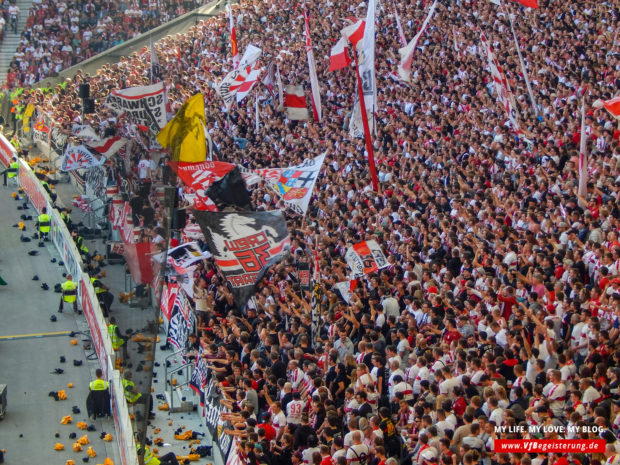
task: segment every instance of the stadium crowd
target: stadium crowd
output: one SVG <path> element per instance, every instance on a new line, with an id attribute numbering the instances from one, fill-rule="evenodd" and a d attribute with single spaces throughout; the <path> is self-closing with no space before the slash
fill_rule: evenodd
<path id="1" fill-rule="evenodd" d="M 77 0 L 68 2 L 51 0 L 36 0 L 28 13 L 25 29 L 7 75 L 7 83 L 9 88 L 31 85 L 123 42 L 173 19 L 199 6 L 200 2 L 196 0 L 147 0 L 143 1 Z"/>
<path id="2" fill-rule="evenodd" d="M 289 166 L 326 152 L 326 158 L 307 217 L 287 215 L 293 257 L 272 268 L 259 287 L 256 307 L 241 313 L 213 263 L 206 261 L 196 269 L 195 308 L 202 324 L 198 339 L 192 338 L 192 352 L 201 346 L 231 410 L 229 433 L 240 437 L 244 463 L 290 465 L 446 464 L 620 464 L 620 350 L 619 136 L 617 122 L 605 111 L 592 108 L 593 100 L 613 98 L 620 90 L 620 49 L 616 37 L 620 19 L 614 2 L 540 0 L 540 9 L 525 9 L 510 1 L 500 7 L 486 0 L 442 1 L 414 56 L 411 84 L 396 78 L 399 43 L 394 11 L 398 11 L 407 39 L 413 38 L 428 10 L 429 1 L 381 2 L 377 25 L 377 134 L 374 140 L 381 192 L 371 191 L 363 140 L 349 138 L 348 126 L 355 88 L 354 69 L 328 73 L 328 55 L 348 17 L 365 18 L 366 5 L 333 1 L 307 1 L 325 116 L 321 123 L 287 121 L 263 85 L 254 92 L 260 103 L 260 131 L 255 134 L 252 96 L 227 114 L 213 87 L 231 67 L 226 16 L 206 20 L 182 34 L 156 43 L 172 113 L 196 91 L 204 94 L 208 126 L 220 160 L 240 163 L 249 168 Z M 31 92 L 31 101 L 70 131 L 72 122 L 89 123 L 103 134 L 111 128 L 132 137 L 129 166 L 117 159 L 108 167 L 113 177 L 132 177 L 143 186 L 170 176 L 164 165 L 158 168 L 135 126 L 102 105 L 110 90 L 150 83 L 149 54 L 146 49 L 88 76 L 79 74 L 66 86 L 48 95 Z M 285 84 L 308 83 L 302 10 L 279 0 L 267 0 L 234 7 L 241 52 L 251 43 L 263 49 L 262 65 L 277 60 Z M 529 438 L 605 438 L 606 454 L 506 454 L 493 451 L 496 439 Z M 382 244 L 390 266 L 357 282 L 348 303 L 335 292 L 334 283 L 348 280 L 343 255 L 350 244 L 372 239 Z M 508 128 L 506 115 L 491 92 L 491 76 L 479 46 L 480 29 L 489 37 L 516 97 L 521 132 Z M 321 278 L 321 333 L 317 344 L 310 336 L 310 294 L 300 295 L 295 269 L 296 261 L 312 261 L 313 244 L 318 243 Z M 589 180 L 586 198 L 577 192 L 580 132 L 580 89 L 585 89 Z M 496 428 L 523 425 L 534 426 L 565 425 L 601 427 L 604 433 L 502 433 Z M 506 15 L 515 14 L 515 26 L 531 79 L 539 115 L 533 114 Z M 157 239 L 164 212 L 152 194 L 148 214 L 136 217 Z M 77 85 L 89 81 L 98 112 L 81 120 Z M 278 197 L 261 184 L 251 192 L 256 209 L 279 209 Z"/>

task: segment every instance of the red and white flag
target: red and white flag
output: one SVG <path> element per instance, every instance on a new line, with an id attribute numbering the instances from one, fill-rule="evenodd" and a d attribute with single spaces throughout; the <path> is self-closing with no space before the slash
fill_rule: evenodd
<path id="1" fill-rule="evenodd" d="M 355 48 L 356 44 L 364 37 L 365 22 L 364 20 L 358 20 L 358 21 L 342 29 L 341 32 L 342 36 L 345 37 Z"/>
<path id="2" fill-rule="evenodd" d="M 347 52 L 347 45 L 346 40 L 343 36 L 334 47 L 332 47 L 330 55 L 330 64 L 329 71 L 334 71 L 348 67 L 352 61 Z"/>
<path id="3" fill-rule="evenodd" d="M 519 128 L 514 98 L 507 79 L 504 72 L 495 56 L 492 48 L 485 36 L 481 34 L 482 53 L 487 57 L 488 65 L 490 69 L 494 85 L 494 90 L 498 101 L 506 112 L 513 130 L 518 132 Z"/>
<path id="4" fill-rule="evenodd" d="M 539 8 L 538 0 L 516 0 L 517 2 L 526 7 L 533 8 Z"/>
<path id="5" fill-rule="evenodd" d="M 236 29 L 235 24 L 233 18 L 232 10 L 232 6 L 230 4 L 228 7 L 229 18 L 230 38 L 231 48 L 231 52 L 234 70 L 238 67 L 239 63 L 239 58 L 237 42 Z"/>
<path id="6" fill-rule="evenodd" d="M 596 108 L 605 108 L 615 119 L 620 119 L 620 95 L 610 100 L 604 101 L 600 99 L 594 102 L 593 106 Z"/>
<path id="7" fill-rule="evenodd" d="M 241 59 L 238 67 L 227 74 L 217 88 L 217 91 L 224 101 L 226 108 L 230 109 L 236 93 L 255 68 L 254 66 L 262 52 L 260 49 L 250 44 L 247 48 Z"/>
<path id="8" fill-rule="evenodd" d="M 95 143 L 88 144 L 88 148 L 89 147 L 105 157 L 108 158 L 115 154 L 127 143 L 127 139 L 123 138 L 119 136 L 110 136 L 99 141 Z"/>
<path id="9" fill-rule="evenodd" d="M 402 80 L 406 82 L 409 82 L 414 54 L 420 39 L 427 28 L 436 8 L 437 0 L 434 1 L 419 31 L 409 43 L 404 47 L 399 49 L 399 54 L 401 58 L 401 61 L 398 67 L 398 73 Z"/>
<path id="10" fill-rule="evenodd" d="M 284 104 L 284 110 L 286 115 L 289 120 L 308 120 L 310 116 L 307 107 L 303 86 L 299 85 L 289 85 L 285 87 Z"/>
<path id="11" fill-rule="evenodd" d="M 249 93 L 253 88 L 258 81 L 263 68 L 253 68 L 249 67 L 250 71 L 242 82 L 237 86 L 231 86 L 231 91 L 236 90 L 236 100 L 239 104 Z"/>

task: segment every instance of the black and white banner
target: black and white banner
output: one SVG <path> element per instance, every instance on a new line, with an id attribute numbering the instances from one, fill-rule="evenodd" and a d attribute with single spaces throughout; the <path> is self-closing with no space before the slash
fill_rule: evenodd
<path id="1" fill-rule="evenodd" d="M 287 231 L 284 217 L 281 211 L 239 213 L 195 211 L 194 214 L 203 232 L 209 249 L 215 257 L 218 266 L 225 277 L 232 291 L 235 301 L 239 307 L 244 307 L 248 300 L 254 292 L 256 283 L 260 281 L 269 267 L 281 260 L 290 251 L 290 238 Z"/>
<path id="2" fill-rule="evenodd" d="M 85 193 L 90 197 L 94 197 L 101 200 L 105 200 L 106 196 L 106 189 L 107 177 L 105 168 L 102 166 L 96 166 L 83 172 L 83 176 L 85 184 Z"/>
<path id="3" fill-rule="evenodd" d="M 185 350 L 187 346 L 189 331 L 187 322 L 184 317 L 180 307 L 176 303 L 172 311 L 172 315 L 169 322 L 168 333 L 168 342 L 174 346 L 175 348 Z"/>
<path id="4" fill-rule="evenodd" d="M 84 145 L 76 146 L 68 145 L 61 159 L 61 171 L 69 171 L 77 169 L 86 169 L 99 166 L 105 162 L 105 158 L 100 156 L 96 156 L 86 147 Z"/>
<path id="5" fill-rule="evenodd" d="M 162 128 L 166 127 L 167 119 L 165 101 L 165 88 L 163 82 L 147 86 L 135 87 L 119 90 L 115 90 L 110 93 L 106 100 L 106 105 L 114 109 L 120 114 L 126 114 L 128 118 L 137 124 L 145 125 L 154 134 L 158 134 Z"/>
<path id="6" fill-rule="evenodd" d="M 86 142 L 93 142 L 101 140 L 97 134 L 91 126 L 87 125 L 74 124 L 72 127 L 72 133 Z"/>
<path id="7" fill-rule="evenodd" d="M 51 129 L 50 136 L 50 144 L 52 148 L 55 152 L 59 154 L 63 154 L 66 144 L 67 144 L 68 136 L 62 132 L 60 127 L 55 126 Z"/>
<path id="8" fill-rule="evenodd" d="M 168 251 L 168 263 L 174 267 L 178 273 L 183 274 L 192 265 L 198 261 L 209 258 L 213 255 L 207 251 L 203 252 L 195 241 L 188 243 L 182 244 Z"/>
<path id="9" fill-rule="evenodd" d="M 204 348 L 200 347 L 195 363 L 195 367 L 192 374 L 190 382 L 190 387 L 200 396 L 200 400 L 201 406 L 204 406 L 204 388 L 207 381 L 208 374 L 208 370 L 206 362 L 202 356 Z"/>

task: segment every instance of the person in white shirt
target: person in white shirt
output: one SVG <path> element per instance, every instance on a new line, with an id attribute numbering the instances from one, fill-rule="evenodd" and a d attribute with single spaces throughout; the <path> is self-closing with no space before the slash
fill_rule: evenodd
<path id="1" fill-rule="evenodd" d="M 581 379 L 579 384 L 580 390 L 583 393 L 581 401 L 584 404 L 590 404 L 597 401 L 601 396 L 600 394 L 592 384 L 592 379 L 588 378 Z"/>
<path id="2" fill-rule="evenodd" d="M 359 430 L 352 433 L 352 444 L 348 449 L 346 455 L 347 465 L 367 465 L 369 457 L 370 452 L 367 445 L 362 443 L 362 434 Z"/>
<path id="3" fill-rule="evenodd" d="M 302 413 L 305 407 L 305 403 L 301 401 L 301 397 L 299 392 L 293 392 L 293 400 L 288 403 L 286 408 L 287 414 L 286 420 L 288 424 L 294 424 L 298 425 L 301 424 L 301 419 Z"/>
<path id="4" fill-rule="evenodd" d="M 276 438 L 280 439 L 285 429 L 287 423 L 286 420 L 286 416 L 282 410 L 280 401 L 275 401 L 271 406 L 272 421 L 272 425 L 276 431 Z"/>
<path id="5" fill-rule="evenodd" d="M 550 408 L 555 417 L 560 417 L 563 412 L 566 399 L 567 390 L 565 385 L 562 382 L 562 376 L 560 370 L 552 370 L 550 373 L 551 381 L 543 388 L 543 395 L 550 400 Z"/>
<path id="6" fill-rule="evenodd" d="M 419 369 L 413 384 L 413 389 L 414 395 L 419 395 L 421 391 L 420 384 L 423 380 L 430 381 L 430 372 L 426 365 L 426 357 L 422 356 L 417 359 L 417 365 Z"/>
<path id="7" fill-rule="evenodd" d="M 495 396 L 491 396 L 487 401 L 489 408 L 490 412 L 489 421 L 493 421 L 498 426 L 502 426 L 504 422 L 504 414 L 502 409 L 498 405 L 498 400 Z"/>

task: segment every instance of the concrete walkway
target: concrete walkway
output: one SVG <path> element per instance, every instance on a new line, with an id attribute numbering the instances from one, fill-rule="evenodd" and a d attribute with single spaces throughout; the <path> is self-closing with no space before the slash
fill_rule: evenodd
<path id="1" fill-rule="evenodd" d="M 20 241 L 21 231 L 12 225 L 19 222 L 21 214 L 30 215 L 36 220 L 36 213 L 32 207 L 25 211 L 16 208 L 24 202 L 12 200 L 11 194 L 17 189 L 0 186 L 0 274 L 9 285 L 0 287 L 0 384 L 7 384 L 8 397 L 6 418 L 0 422 L 0 449 L 6 449 L 5 463 L 12 465 L 31 463 L 65 463 L 69 458 L 80 464 L 86 456 L 87 445 L 82 452 L 73 452 L 70 433 L 76 433 L 78 439 L 86 434 L 97 456 L 88 463 L 102 463 L 107 456 L 119 464 L 117 441 L 105 442 L 100 438 L 102 431 L 115 435 L 113 420 L 98 420 L 93 423 L 97 430 L 92 432 L 78 430 L 77 423 L 83 421 L 90 425 L 86 412 L 85 400 L 88 393 L 88 385 L 99 365 L 96 357 L 88 357 L 93 351 L 83 349 L 89 340 L 87 333 L 69 337 L 69 332 L 86 332 L 88 328 L 83 316 L 76 316 L 65 307 L 64 314 L 57 314 L 59 295 L 53 291 L 55 284 L 63 281 L 64 267 L 57 265 L 60 259 L 51 243 L 39 248 L 36 240 L 26 243 Z M 64 389 L 68 400 L 56 401 L 47 394 Z M 25 236 L 30 237 L 34 234 L 34 221 L 24 221 L 26 225 Z M 74 417 L 71 425 L 61 425 L 61 418 L 67 415 Z M 64 444 L 64 451 L 53 451 L 56 442 Z M 51 288 L 45 291 L 40 288 L 44 281 Z M 73 405 L 82 411 L 78 414 L 71 413 Z M 64 370 L 64 374 L 51 374 L 58 368 Z M 39 255 L 29 256 L 28 251 L 36 250 Z M 52 314 L 57 316 L 57 322 L 49 321 Z M 77 367 L 72 364 L 75 359 L 83 364 Z M 40 281 L 32 281 L 33 275 L 39 275 Z M 60 363 L 60 356 L 65 356 L 66 363 Z M 72 345 L 70 341 L 76 339 L 78 344 Z M 68 383 L 73 383 L 74 388 L 68 388 Z"/>

